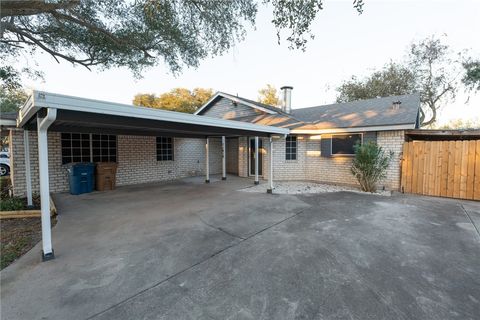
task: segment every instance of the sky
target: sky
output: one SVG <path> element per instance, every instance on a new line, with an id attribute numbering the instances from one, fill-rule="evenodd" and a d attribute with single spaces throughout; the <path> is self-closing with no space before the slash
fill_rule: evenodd
<path id="1" fill-rule="evenodd" d="M 353 7 L 351 0 L 324 0 L 324 9 L 318 16 L 312 28 L 315 38 L 308 43 L 305 52 L 289 49 L 286 41 L 277 44 L 276 31 L 271 23 L 271 9 L 263 7 L 259 10 L 255 29 L 249 28 L 245 39 L 224 55 L 204 60 L 198 68 L 185 70 L 175 77 L 163 65 L 147 70 L 141 79 L 135 79 L 128 69 L 119 69 L 91 72 L 80 66 L 73 67 L 67 62 L 57 63 L 46 54 L 38 54 L 33 58 L 45 72 L 44 81 L 25 81 L 28 88 L 84 97 L 130 104 L 136 93 L 162 93 L 178 86 L 192 89 L 196 87 L 211 88 L 215 91 L 222 91 L 257 100 L 259 89 L 270 83 L 278 88 L 284 85 L 293 86 L 292 107 L 297 108 L 333 103 L 337 93 L 335 89 L 340 83 L 354 75 L 361 77 L 367 75 L 374 69 L 379 68 L 391 60 L 405 59 L 407 48 L 412 42 L 433 35 L 446 35 L 446 41 L 454 51 L 469 49 L 472 55 L 480 57 L 480 1 L 476 0 L 423 0 L 401 0 L 381 1 L 365 0 L 364 13 L 360 16 Z M 440 124 L 456 118 L 480 118 L 480 94 L 466 94 L 461 90 L 455 102 L 442 107 L 439 118 Z"/>

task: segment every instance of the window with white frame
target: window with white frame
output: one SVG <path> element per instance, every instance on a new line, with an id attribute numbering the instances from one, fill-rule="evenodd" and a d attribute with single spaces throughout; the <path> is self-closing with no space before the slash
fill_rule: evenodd
<path id="1" fill-rule="evenodd" d="M 117 143 L 115 135 L 103 135 L 79 133 L 61 133 L 62 164 L 65 164 L 79 162 L 89 162 L 93 160 L 93 162 L 116 162 L 117 150 Z"/>
<path id="2" fill-rule="evenodd" d="M 340 134 L 336 135 L 332 135 L 331 142 L 331 155 L 355 155 L 354 146 L 358 143 L 359 145 L 362 141 L 362 134 Z"/>
<path id="3" fill-rule="evenodd" d="M 297 158 L 297 137 L 295 136 L 287 136 L 286 139 L 285 160 L 296 160 Z"/>
<path id="4" fill-rule="evenodd" d="M 173 161 L 174 159 L 173 149 L 174 145 L 173 142 L 173 138 L 169 137 L 157 137 L 156 140 L 157 161 Z"/>

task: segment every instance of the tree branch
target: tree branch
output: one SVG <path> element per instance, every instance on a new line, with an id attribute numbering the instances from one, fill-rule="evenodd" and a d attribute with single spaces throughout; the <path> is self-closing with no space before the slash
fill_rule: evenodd
<path id="1" fill-rule="evenodd" d="M 46 2 L 48 1 L 28 0 L 21 1 L 15 0 L 2 0 L 0 3 L 0 18 L 11 16 L 23 16 L 34 15 L 51 12 L 57 10 L 61 10 L 70 9 L 80 4 L 80 0 L 75 0 L 65 1 L 54 3 Z"/>

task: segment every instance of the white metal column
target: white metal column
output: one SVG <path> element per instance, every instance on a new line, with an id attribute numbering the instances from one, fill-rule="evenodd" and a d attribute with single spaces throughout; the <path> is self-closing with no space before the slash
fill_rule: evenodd
<path id="1" fill-rule="evenodd" d="M 254 184 L 257 185 L 259 184 L 259 138 L 257 135 L 255 138 L 255 159 L 255 179 Z"/>
<path id="2" fill-rule="evenodd" d="M 25 170 L 26 188 L 27 202 L 27 206 L 32 208 L 33 204 L 32 193 L 31 172 L 30 151 L 29 135 L 29 131 L 28 130 L 24 130 L 23 135 L 24 133 L 24 150 Z"/>
<path id="3" fill-rule="evenodd" d="M 225 136 L 222 136 L 222 180 L 226 180 L 226 140 Z"/>
<path id="4" fill-rule="evenodd" d="M 268 186 L 267 193 L 273 193 L 273 140 L 271 136 L 269 139 L 269 171 Z"/>
<path id="5" fill-rule="evenodd" d="M 208 183 L 210 182 L 209 175 L 209 139 L 207 136 L 206 140 L 205 149 L 205 156 L 206 162 L 205 164 L 206 178 L 205 182 Z"/>
<path id="6" fill-rule="evenodd" d="M 41 214 L 42 234 L 42 248 L 43 246 L 42 257 L 43 261 L 54 259 L 54 252 L 52 247 L 51 234 L 50 207 L 49 177 L 48 158 L 48 136 L 47 138 L 48 127 L 56 120 L 56 109 L 48 108 L 47 114 L 44 118 L 40 118 L 37 113 L 38 148 L 40 188 Z"/>

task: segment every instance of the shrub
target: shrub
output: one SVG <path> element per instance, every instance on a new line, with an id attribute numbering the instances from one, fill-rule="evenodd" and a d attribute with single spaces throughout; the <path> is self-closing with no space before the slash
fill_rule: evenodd
<path id="1" fill-rule="evenodd" d="M 393 156 L 393 152 L 386 152 L 374 142 L 368 142 L 364 144 L 358 144 L 354 147 L 355 151 L 355 157 L 351 169 L 352 174 L 354 175 L 359 182 L 362 190 L 368 192 L 376 192 L 376 184 L 378 181 L 386 176 L 386 171 Z"/>
<path id="2" fill-rule="evenodd" d="M 10 211 L 21 210 L 25 209 L 25 204 L 24 199 L 16 197 L 12 197 L 10 198 L 5 198 L 1 199 L 0 204 L 0 211 Z"/>

